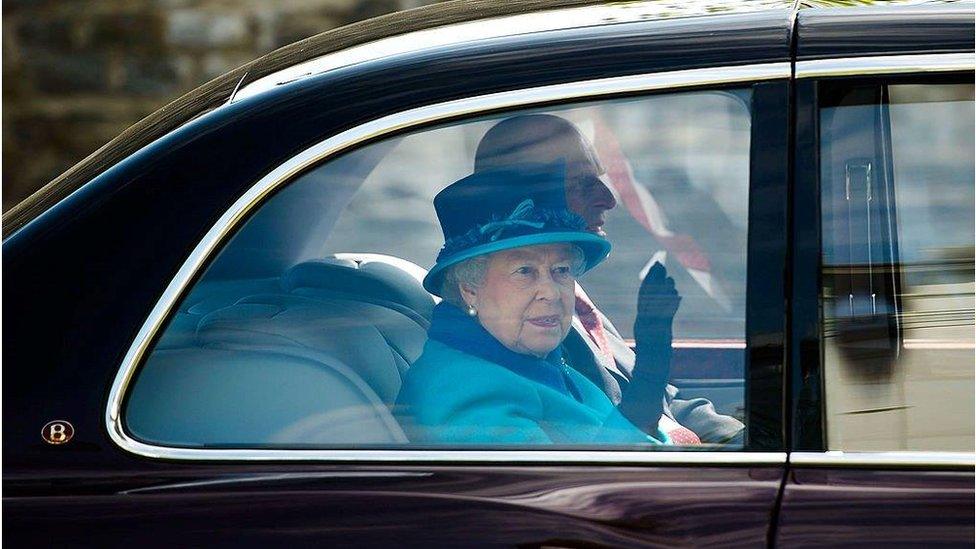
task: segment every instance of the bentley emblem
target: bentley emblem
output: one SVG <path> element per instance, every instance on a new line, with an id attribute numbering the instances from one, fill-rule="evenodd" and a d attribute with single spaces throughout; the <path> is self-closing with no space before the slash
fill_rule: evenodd
<path id="1" fill-rule="evenodd" d="M 50 444 L 57 445 L 64 444 L 70 441 L 74 434 L 74 427 L 68 421 L 62 420 L 55 420 L 46 424 L 42 429 L 42 438 Z"/>

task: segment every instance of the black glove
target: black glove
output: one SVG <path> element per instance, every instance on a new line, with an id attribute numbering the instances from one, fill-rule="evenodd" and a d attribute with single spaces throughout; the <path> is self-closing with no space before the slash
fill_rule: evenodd
<path id="1" fill-rule="evenodd" d="M 665 267 L 660 263 L 656 262 L 652 267 L 643 281 L 639 290 L 637 317 L 635 323 L 635 336 L 639 340 L 641 335 L 650 335 L 645 333 L 649 329 L 656 329 L 664 326 L 670 331 L 674 317 L 680 304 L 681 298 L 676 289 L 674 280 L 668 276 Z"/>
<path id="2" fill-rule="evenodd" d="M 655 263 L 642 282 L 638 295 L 637 315 L 634 327 L 636 361 L 631 381 L 623 395 L 619 409 L 630 421 L 647 432 L 654 433 L 663 410 L 664 392 L 669 379 L 672 354 L 672 323 L 681 301 L 672 279 L 662 264 Z"/>

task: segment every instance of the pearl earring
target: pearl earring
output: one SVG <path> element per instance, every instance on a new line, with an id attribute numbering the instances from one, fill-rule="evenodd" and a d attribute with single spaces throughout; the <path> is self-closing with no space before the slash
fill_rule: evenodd
<path id="1" fill-rule="evenodd" d="M 477 315 L 477 311 L 475 307 L 469 305 L 467 309 L 467 314 L 472 317 L 478 316 Z"/>

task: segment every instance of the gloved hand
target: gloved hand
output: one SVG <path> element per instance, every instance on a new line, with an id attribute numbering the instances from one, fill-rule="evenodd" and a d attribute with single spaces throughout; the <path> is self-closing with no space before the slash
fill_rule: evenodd
<path id="1" fill-rule="evenodd" d="M 670 331 L 672 327 L 672 322 L 680 304 L 681 298 L 676 289 L 674 280 L 667 276 L 666 268 L 660 263 L 655 262 L 643 280 L 638 293 L 637 315 L 634 328 L 635 337 L 639 344 L 642 337 L 655 336 L 655 332 L 663 327 Z"/>
<path id="2" fill-rule="evenodd" d="M 631 381 L 624 393 L 619 409 L 631 422 L 649 433 L 654 433 L 663 410 L 664 392 L 669 379 L 672 355 L 672 323 L 681 301 L 672 278 L 667 276 L 667 271 L 661 263 L 655 263 L 642 282 L 638 295 L 637 315 L 634 327 L 636 361 Z"/>

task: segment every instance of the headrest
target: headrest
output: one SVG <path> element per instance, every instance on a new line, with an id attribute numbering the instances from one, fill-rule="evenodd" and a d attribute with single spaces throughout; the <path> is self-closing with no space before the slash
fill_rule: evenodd
<path id="1" fill-rule="evenodd" d="M 410 309 L 426 319 L 430 319 L 434 303 L 433 297 L 425 291 L 416 277 L 393 263 L 382 261 L 371 254 L 369 260 L 358 261 L 347 258 L 328 258 L 300 263 L 289 269 L 282 277 L 282 285 L 285 291 L 292 292 L 299 290 L 315 290 L 340 293 L 362 299 L 369 302 L 390 302 Z"/>

